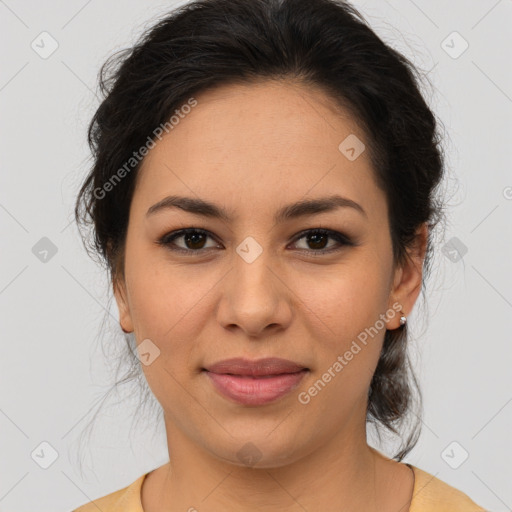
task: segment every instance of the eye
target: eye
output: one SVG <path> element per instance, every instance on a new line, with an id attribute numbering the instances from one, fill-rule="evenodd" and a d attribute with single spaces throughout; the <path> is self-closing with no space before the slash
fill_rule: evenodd
<path id="1" fill-rule="evenodd" d="M 207 251 L 214 248 L 223 248 L 217 242 L 209 246 L 205 244 L 208 238 L 214 240 L 211 234 L 203 229 L 195 228 L 187 228 L 166 234 L 155 243 L 166 247 L 170 250 L 190 255 L 196 254 Z M 298 247 L 300 251 L 312 254 L 321 254 L 334 252 L 346 246 L 352 246 L 356 245 L 348 236 L 336 231 L 320 228 L 316 228 L 300 232 L 295 238 L 294 244 L 304 239 L 307 247 L 303 248 Z M 330 239 L 335 242 L 329 246 L 328 241 Z M 181 244 L 175 243 L 181 239 Z"/>
<path id="2" fill-rule="evenodd" d="M 188 228 L 169 233 L 167 234 L 157 241 L 158 244 L 165 246 L 171 250 L 186 253 L 198 253 L 198 252 L 213 248 L 218 247 L 218 244 L 209 247 L 204 244 L 208 238 L 212 238 L 208 232 L 197 228 Z M 182 244 L 181 246 L 175 243 L 174 241 L 182 239 Z"/>
<path id="3" fill-rule="evenodd" d="M 328 253 L 336 251 L 345 246 L 354 246 L 355 244 L 349 237 L 339 232 L 331 230 L 317 228 L 302 232 L 295 238 L 295 242 L 305 239 L 307 247 L 304 249 L 300 249 L 312 253 Z M 332 239 L 335 243 L 330 246 L 327 244 L 328 239 Z"/>

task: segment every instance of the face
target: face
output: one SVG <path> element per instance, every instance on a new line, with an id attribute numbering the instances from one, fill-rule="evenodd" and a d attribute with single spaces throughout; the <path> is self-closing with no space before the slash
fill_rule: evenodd
<path id="1" fill-rule="evenodd" d="M 257 84 L 223 86 L 196 96 L 197 104 L 149 151 L 140 170 L 131 205 L 125 251 L 124 277 L 114 286 L 123 329 L 133 332 L 142 348 L 143 369 L 149 385 L 163 409 L 169 439 L 184 439 L 216 458 L 240 465 L 251 450 L 261 466 L 273 467 L 290 463 L 342 437 L 364 436 L 366 397 L 382 346 L 385 330 L 399 328 L 399 309 L 408 315 L 420 289 L 421 265 L 399 268 L 394 267 L 385 193 L 376 184 L 368 153 L 368 141 L 353 119 L 339 110 L 322 91 L 286 82 L 262 82 Z M 225 375 L 252 371 L 242 365 L 213 367 L 217 363 L 234 357 L 254 362 L 263 358 L 281 358 L 298 364 L 297 370 L 270 363 L 259 367 L 268 376 Z"/>

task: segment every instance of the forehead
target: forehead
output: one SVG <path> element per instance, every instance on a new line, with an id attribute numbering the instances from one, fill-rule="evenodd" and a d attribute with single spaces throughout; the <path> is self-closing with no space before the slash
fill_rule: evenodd
<path id="1" fill-rule="evenodd" d="M 369 210 L 383 199 L 374 181 L 365 135 L 351 116 L 334 103 L 332 99 L 320 89 L 291 82 L 269 81 L 250 84 L 234 84 L 221 86 L 194 96 L 198 104 L 175 118 L 173 128 L 160 139 L 145 158 L 139 173 L 134 201 L 135 206 L 152 204 L 169 194 L 193 195 L 226 205 L 230 210 L 251 206 L 253 211 L 264 208 L 274 209 L 274 204 L 332 193 L 337 193 L 358 202 L 367 204 Z"/>

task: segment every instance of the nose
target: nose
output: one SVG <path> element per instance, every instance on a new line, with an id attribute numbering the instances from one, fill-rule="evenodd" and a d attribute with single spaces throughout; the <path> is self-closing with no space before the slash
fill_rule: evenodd
<path id="1" fill-rule="evenodd" d="M 247 336 L 253 338 L 259 338 L 285 329 L 290 325 L 293 314 L 292 304 L 293 300 L 293 293 L 289 286 L 283 273 L 279 266 L 267 256 L 265 250 L 254 261 L 250 262 L 237 254 L 234 258 L 234 266 L 222 281 L 222 293 L 217 312 L 217 320 L 224 328 L 234 332 L 239 329 Z"/>

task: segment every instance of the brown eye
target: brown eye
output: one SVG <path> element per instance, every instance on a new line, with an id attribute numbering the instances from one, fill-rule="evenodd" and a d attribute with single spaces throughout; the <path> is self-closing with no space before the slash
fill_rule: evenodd
<path id="1" fill-rule="evenodd" d="M 324 249 L 328 242 L 329 237 L 327 235 L 319 233 L 313 233 L 306 235 L 306 239 L 308 244 L 309 244 L 310 248 L 317 249 Z"/>
<path id="2" fill-rule="evenodd" d="M 306 246 L 299 249 L 315 253 L 322 253 L 335 251 L 345 246 L 351 246 L 356 245 L 348 237 L 343 234 L 336 231 L 321 229 L 314 229 L 303 232 L 296 238 L 296 242 L 303 239 L 305 240 Z M 334 241 L 329 247 L 328 243 L 329 239 Z"/>
<path id="3" fill-rule="evenodd" d="M 212 238 L 210 234 L 203 230 L 193 228 L 189 228 L 166 234 L 158 242 L 159 244 L 167 247 L 171 250 L 188 253 L 198 252 L 213 248 L 218 247 L 218 243 L 212 246 L 206 246 L 207 238 Z M 182 241 L 179 245 L 176 241 L 181 239 Z"/>
<path id="4" fill-rule="evenodd" d="M 206 235 L 197 232 L 187 233 L 187 234 L 183 235 L 184 242 L 188 249 L 202 249 L 205 244 L 206 239 Z"/>

